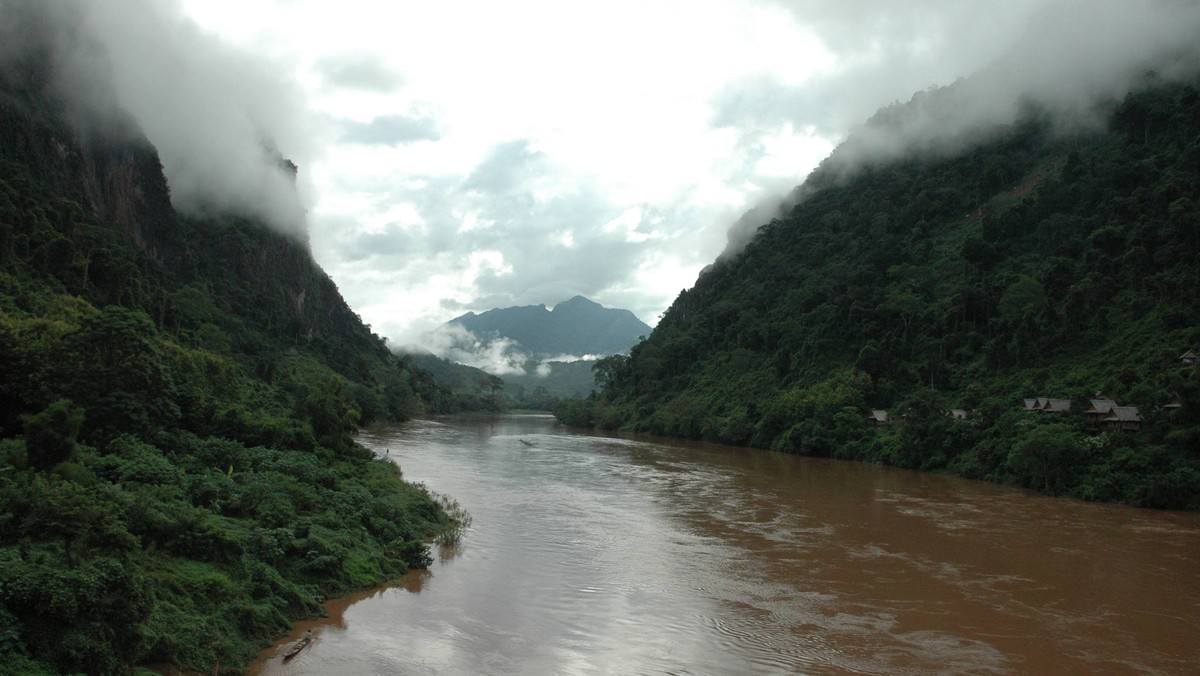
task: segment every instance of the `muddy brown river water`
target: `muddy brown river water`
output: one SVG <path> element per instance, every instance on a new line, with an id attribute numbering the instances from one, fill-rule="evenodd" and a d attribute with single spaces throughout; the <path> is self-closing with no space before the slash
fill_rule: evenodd
<path id="1" fill-rule="evenodd" d="M 592 435 L 566 430 L 546 415 L 430 419 L 363 433 L 359 441 L 400 464 L 406 478 L 458 499 L 475 521 L 460 547 L 436 551 L 434 566 L 392 585 L 329 603 L 327 618 L 297 625 L 292 635 L 265 651 L 250 673 L 299 675 L 490 674 L 961 674 L 1043 674 L 1200 673 L 1200 516 L 1054 499 L 982 483 L 854 463 L 811 459 L 746 449 Z M 316 640 L 284 663 L 279 649 L 311 628 Z"/>

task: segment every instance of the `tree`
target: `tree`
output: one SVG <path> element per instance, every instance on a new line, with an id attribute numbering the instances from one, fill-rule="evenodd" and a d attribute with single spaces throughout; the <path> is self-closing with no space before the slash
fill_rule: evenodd
<path id="1" fill-rule="evenodd" d="M 63 379 L 67 384 L 70 396 L 87 410 L 87 432 L 101 439 L 110 438 L 122 431 L 142 432 L 153 426 L 163 426 L 179 418 L 175 383 L 166 368 L 156 346 L 157 331 L 149 316 L 142 311 L 116 306 L 109 306 L 82 319 L 78 329 L 65 337 L 66 346 Z"/>
<path id="2" fill-rule="evenodd" d="M 611 386 L 617 384 L 624 378 L 630 359 L 624 355 L 616 354 L 599 359 L 592 366 L 595 384 L 602 392 Z"/>
<path id="3" fill-rule="evenodd" d="M 1014 324 L 1039 313 L 1046 305 L 1046 296 L 1041 283 L 1027 275 L 1018 275 L 1014 281 L 1010 283 L 1001 296 L 998 306 L 1001 318 Z"/>
<path id="4" fill-rule="evenodd" d="M 1035 425 L 1018 441 L 1009 454 L 1007 461 L 1008 470 L 1021 485 L 1043 492 L 1057 495 L 1066 493 L 1072 484 L 1072 478 L 1078 474 L 1075 468 L 1083 458 L 1085 450 L 1077 432 L 1068 424 L 1055 422 Z"/>
<path id="5" fill-rule="evenodd" d="M 68 459 L 74 451 L 77 437 L 86 415 L 83 409 L 66 399 L 59 399 L 37 414 L 22 416 L 26 444 L 31 464 L 43 470 Z"/>
<path id="6" fill-rule="evenodd" d="M 329 448 L 341 450 L 350 446 L 350 437 L 357 429 L 361 413 L 353 396 L 343 379 L 337 376 L 330 375 L 313 388 L 303 402 L 301 409 L 302 415 L 309 420 L 319 442 Z"/>

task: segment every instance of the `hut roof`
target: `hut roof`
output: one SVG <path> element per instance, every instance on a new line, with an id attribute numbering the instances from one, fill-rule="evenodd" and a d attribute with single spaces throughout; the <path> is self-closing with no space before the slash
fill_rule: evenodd
<path id="1" fill-rule="evenodd" d="M 1128 422 L 1140 422 L 1142 419 L 1138 407 L 1134 406 L 1114 406 L 1104 419 L 1105 421 Z"/>
<path id="2" fill-rule="evenodd" d="M 869 416 L 877 422 L 888 422 L 888 414 L 886 410 L 872 409 Z"/>
<path id="3" fill-rule="evenodd" d="M 1048 398 L 1043 400 L 1043 403 L 1040 409 L 1045 412 L 1069 412 L 1071 403 L 1069 399 L 1050 399 Z"/>
<path id="4" fill-rule="evenodd" d="M 1094 413 L 1104 415 L 1108 413 L 1113 407 L 1118 406 L 1116 402 L 1110 399 L 1102 397 L 1089 399 L 1089 405 L 1083 413 L 1088 414 Z"/>

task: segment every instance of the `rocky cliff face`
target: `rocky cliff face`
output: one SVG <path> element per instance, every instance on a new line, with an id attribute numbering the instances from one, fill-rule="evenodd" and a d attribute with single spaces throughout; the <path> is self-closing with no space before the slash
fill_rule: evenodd
<path id="1" fill-rule="evenodd" d="M 35 186 L 42 193 L 56 196 L 69 220 L 91 223 L 114 230 L 157 264 L 155 275 L 167 280 L 172 287 L 195 285 L 206 287 L 222 310 L 259 326 L 282 344 L 313 343 L 345 371 L 364 372 L 361 352 L 383 354 L 387 350 L 345 303 L 333 282 L 314 262 L 304 233 L 284 236 L 255 219 L 216 210 L 202 215 L 181 214 L 172 206 L 171 194 L 157 151 L 130 117 L 118 109 L 84 107 L 63 94 L 61 81 L 55 78 L 53 55 L 46 49 L 32 48 L 0 61 L 0 157 L 5 178 Z M 276 152 L 281 169 L 293 178 L 299 168 Z M 31 231 L 25 236 L 35 247 L 39 236 Z"/>
<path id="2" fill-rule="evenodd" d="M 0 672 L 128 674 L 145 664 L 174 664 L 187 674 L 237 670 L 289 623 L 319 609 L 319 597 L 378 584 L 428 562 L 425 545 L 440 514 L 423 490 L 405 486 L 391 465 L 375 461 L 350 436 L 358 426 L 403 418 L 452 402 L 430 380 L 390 354 L 344 302 L 300 238 L 275 232 L 258 220 L 215 209 L 200 215 L 175 210 L 157 151 L 128 116 L 113 108 L 84 105 L 54 77 L 54 53 L 35 44 L 12 53 L 12 7 L 23 19 L 78 10 L 85 3 L 0 0 L 0 515 Z M 191 583 L 198 572 L 230 582 L 215 594 Z M 267 532 L 288 533 L 269 554 L 254 539 Z M 322 549 L 326 563 L 310 566 L 312 547 Z M 221 496 L 208 492 L 217 478 Z"/>
<path id="3" fill-rule="evenodd" d="M 144 251 L 161 260 L 168 240 L 165 236 L 177 223 L 157 153 L 131 118 L 117 111 L 103 121 L 75 112 L 60 93 L 46 63 L 16 59 L 0 71 L 0 160 L 24 166 L 32 178 L 57 194 L 70 196 L 99 220 L 116 226 Z"/>

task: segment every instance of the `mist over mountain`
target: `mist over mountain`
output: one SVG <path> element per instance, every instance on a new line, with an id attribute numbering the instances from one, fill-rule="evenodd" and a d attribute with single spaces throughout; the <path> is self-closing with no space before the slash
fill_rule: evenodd
<path id="1" fill-rule="evenodd" d="M 581 296 L 576 296 L 547 310 L 545 306 L 530 306 L 488 310 L 480 314 L 468 313 L 451 320 L 447 325 L 458 325 L 486 340 L 496 338 L 513 340 L 518 349 L 526 350 L 533 356 L 542 358 L 563 355 L 605 355 L 625 352 L 637 342 L 638 338 L 649 334 L 651 328 L 627 310 L 606 308 Z"/>
<path id="2" fill-rule="evenodd" d="M 418 365 L 434 374 L 440 383 L 474 400 L 503 402 L 495 405 L 547 410 L 555 398 L 587 395 L 596 388 L 592 368 L 597 359 L 607 355 L 628 353 L 629 349 L 652 331 L 629 310 L 606 308 L 581 296 L 576 296 L 549 309 L 543 305 L 499 308 L 480 313 L 469 312 L 456 318 L 425 337 L 425 346 L 404 349 Z M 501 395 L 490 391 L 492 382 L 489 378 L 498 378 L 506 389 Z"/>
<path id="3" fill-rule="evenodd" d="M 449 523 L 430 495 L 353 441 L 360 426 L 473 407 L 496 411 L 511 394 L 548 403 L 557 362 L 580 390 L 603 384 L 602 394 L 559 407 L 567 422 L 955 473 L 1055 494 L 1153 507 L 1200 509 L 1200 294 L 1200 84 L 1194 66 L 1200 5 L 1189 2 L 1053 2 L 1029 39 L 978 78 L 928 90 L 879 111 L 790 197 L 746 214 L 728 252 L 673 303 L 653 332 L 628 311 L 607 309 L 586 299 L 461 315 L 434 339 L 439 354 L 487 371 L 394 354 L 345 301 L 335 282 L 315 263 L 306 235 L 306 168 L 315 153 L 311 122 L 285 72 L 204 35 L 168 0 L 0 0 L 0 672 L 129 674 L 151 666 L 189 673 L 233 673 L 298 619 L 320 614 L 322 600 L 430 565 L 428 541 Z M 466 229 L 448 196 L 506 195 L 492 215 L 523 222 L 542 176 L 556 166 L 533 140 L 503 143 L 468 181 L 425 196 L 429 223 L 381 223 L 392 255 L 423 260 L 419 275 L 432 278 L 450 269 L 447 239 L 484 240 L 475 280 L 532 293 L 532 279 L 490 246 L 523 244 L 484 218 Z M 544 203 L 530 256 L 554 262 L 552 282 L 583 270 L 600 289 L 615 261 L 659 263 L 630 253 L 658 236 L 651 207 L 624 221 L 586 180 L 572 194 L 595 206 L 586 226 L 620 235 L 610 240 L 561 237 L 556 224 L 578 219 L 580 201 Z M 430 140 L 446 121 L 416 117 L 344 127 L 351 137 Z M 749 115 L 806 117 L 792 98 L 750 88 L 716 101 L 717 114 L 735 116 L 761 95 L 781 105 L 748 107 Z M 847 40 L 871 40 L 860 3 L 784 3 L 789 11 L 823 10 Z M 1098 392 L 1141 413 L 1100 428 L 1083 413 Z M 400 74 L 332 64 L 325 73 L 392 92 Z M 441 243 L 422 251 L 407 234 L 427 225 Z M 1021 406 L 1025 399 L 1055 399 L 1058 412 Z M 890 3 L 887 18 L 924 3 Z M 566 257 L 545 242 L 572 242 Z"/>
<path id="4" fill-rule="evenodd" d="M 906 141 L 904 152 L 859 154 L 865 143 L 853 137 L 806 180 L 794 205 L 783 207 L 681 293 L 647 340 L 634 347 L 629 357 L 614 356 L 596 362 L 597 380 L 605 385 L 601 397 L 559 407 L 562 421 L 954 473 L 1082 498 L 1170 508 L 1200 508 L 1200 376 L 1190 355 L 1200 346 L 1200 235 L 1200 69 L 1169 69 L 1122 81 L 1125 92 L 1106 90 L 1084 124 L 1064 125 L 1060 112 L 1032 98 L 1008 124 L 995 118 L 981 136 L 948 124 L 939 138 L 931 111 L 949 111 L 976 87 L 972 82 L 922 93 L 907 104 L 885 107 L 870 121 L 866 145 L 887 129 Z M 1084 413 L 1096 398 L 1136 409 L 1136 419 L 1103 427 Z M 1058 398 L 1062 415 L 1031 414 L 1023 399 Z M 1194 63 L 1195 45 L 1172 63 Z"/>
<path id="5" fill-rule="evenodd" d="M 1023 24 L 1010 25 L 1011 16 L 993 16 L 990 7 L 962 7 L 936 17 L 927 15 L 931 8 L 904 3 L 881 9 L 874 21 L 895 29 L 902 24 L 918 35 L 921 21 L 949 20 L 964 39 L 932 51 L 943 59 L 973 62 L 994 38 L 1007 46 L 982 68 L 952 82 L 931 84 L 904 101 L 898 99 L 850 128 L 850 132 L 808 180 L 788 193 L 763 199 L 730 227 L 722 260 L 738 253 L 750 240 L 759 226 L 781 217 L 809 197 L 820 182 L 847 181 L 861 171 L 915 158 L 952 157 L 1002 136 L 1010 125 L 1035 113 L 1045 121 L 1048 133 L 1068 136 L 1083 130 L 1102 130 L 1123 98 L 1150 74 L 1164 83 L 1190 79 L 1200 65 L 1200 55 L 1194 47 L 1200 31 L 1200 3 L 1165 0 L 1141 2 L 1059 0 L 1030 4 Z M 725 124 L 787 119 L 818 125 L 847 126 L 845 116 L 867 96 L 875 96 L 884 83 L 869 81 L 882 73 L 867 59 L 860 74 L 856 67 L 820 83 L 805 83 L 803 90 L 770 81 L 747 82 L 727 90 L 717 101 L 718 120 Z M 870 38 L 859 23 L 862 11 L 843 4 L 800 3 L 788 7 L 798 15 L 820 23 L 849 44 Z M 911 77 L 905 66 L 921 64 L 920 49 L 895 56 L 898 61 L 883 72 Z"/>
<path id="6" fill-rule="evenodd" d="M 112 134 L 123 125 L 154 144 L 170 185 L 172 205 L 190 215 L 234 213 L 259 220 L 292 237 L 307 241 L 305 214 L 309 179 L 295 170 L 311 158 L 314 129 L 293 82 L 260 58 L 252 58 L 202 33 L 179 13 L 174 3 L 143 0 L 116 0 L 100 3 L 70 0 L 48 3 L 1 0 L 0 51 L 37 60 L 38 76 L 75 119 Z"/>
<path id="7" fill-rule="evenodd" d="M 309 252 L 302 222 L 276 222 L 274 207 L 254 208 L 199 191 L 203 208 L 177 203 L 187 177 L 164 170 L 165 160 L 103 73 L 110 52 L 81 29 L 80 4 L 2 1 L 0 31 L 0 516 L 0 673 L 130 674 L 156 663 L 190 673 L 233 673 L 298 619 L 320 613 L 322 599 L 379 583 L 430 563 L 427 543 L 445 519 L 428 491 L 402 481 L 394 464 L 378 460 L 353 440 L 358 426 L 452 408 L 461 400 L 390 351 L 349 306 Z M 251 140 L 251 164 L 274 177 L 263 190 L 296 205 L 295 165 L 260 140 Z M 260 189 L 234 152 L 224 158 L 230 176 Z M 71 79 L 78 51 L 93 59 L 84 80 Z M 209 169 L 219 169 L 219 146 L 208 149 Z M 188 86 L 159 83 L 164 99 Z M 105 8 L 140 7 L 141 3 L 102 3 Z"/>
<path id="8" fill-rule="evenodd" d="M 531 373 L 527 361 L 536 364 L 548 361 L 564 362 L 626 352 L 643 337 L 648 336 L 652 329 L 628 310 L 606 308 L 581 296 L 576 296 L 549 309 L 542 305 L 492 309 L 478 314 L 469 312 L 452 320 L 426 338 L 426 345 L 431 352 L 456 362 L 478 367 L 498 375 Z"/>

